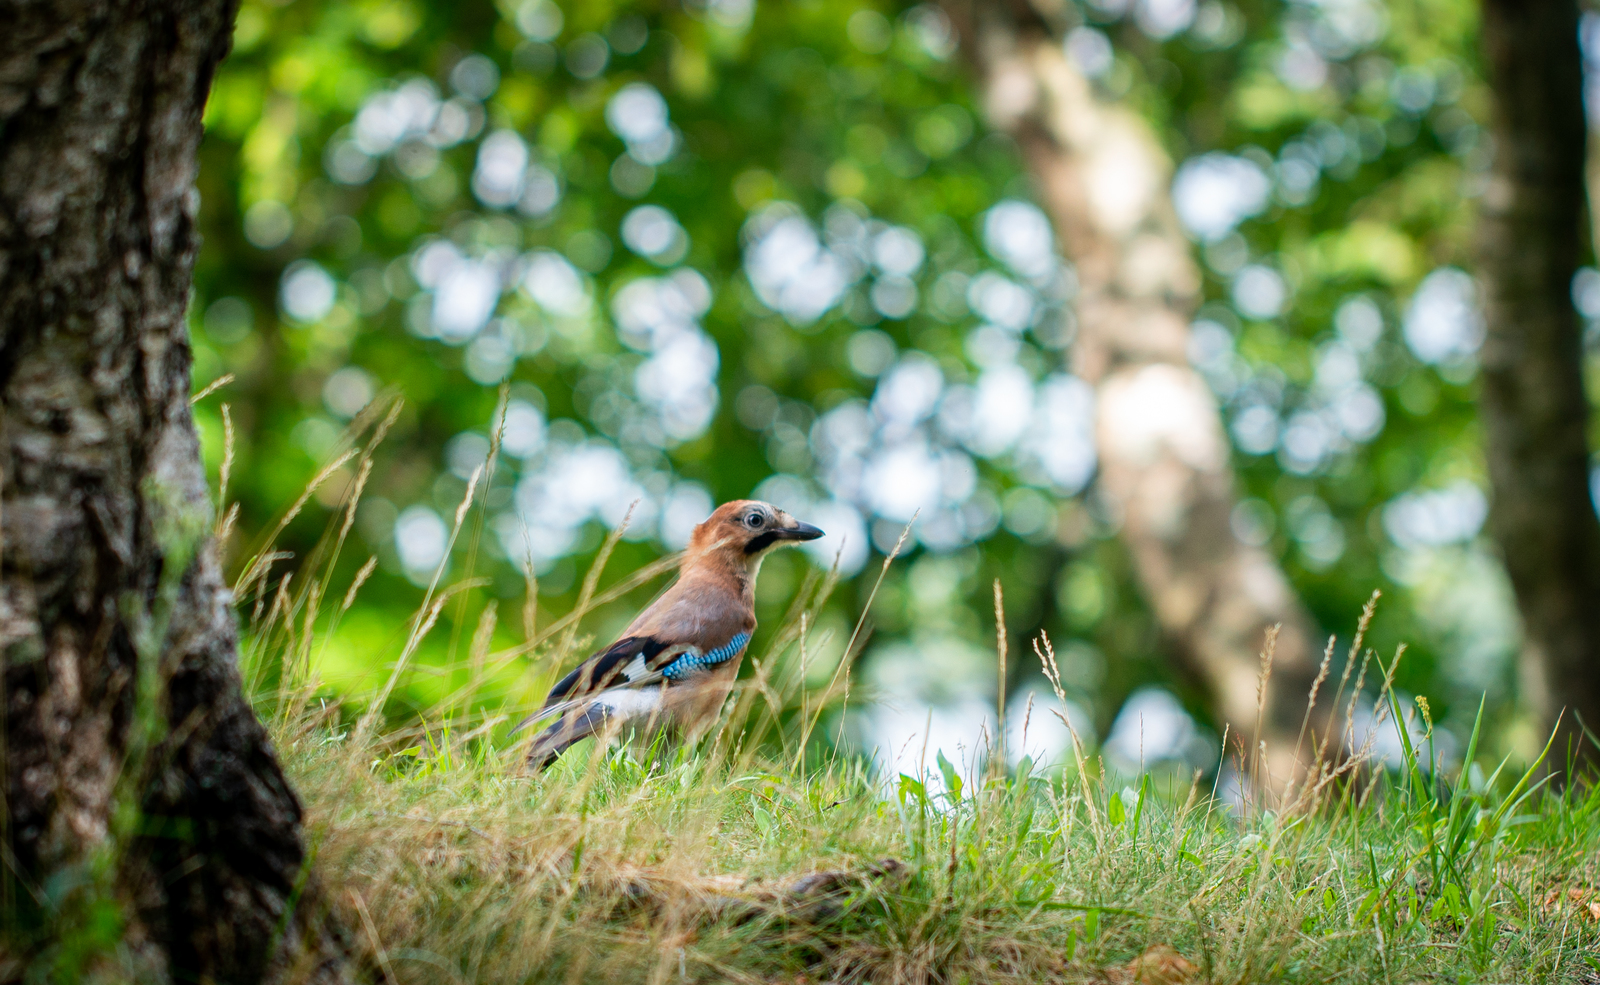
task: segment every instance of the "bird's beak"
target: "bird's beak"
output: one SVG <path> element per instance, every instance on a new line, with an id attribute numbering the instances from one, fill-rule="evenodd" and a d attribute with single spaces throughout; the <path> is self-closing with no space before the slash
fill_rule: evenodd
<path id="1" fill-rule="evenodd" d="M 803 522 L 797 522 L 793 528 L 784 528 L 779 531 L 781 537 L 786 540 L 801 541 L 811 541 L 824 536 L 824 531 L 817 527 Z"/>

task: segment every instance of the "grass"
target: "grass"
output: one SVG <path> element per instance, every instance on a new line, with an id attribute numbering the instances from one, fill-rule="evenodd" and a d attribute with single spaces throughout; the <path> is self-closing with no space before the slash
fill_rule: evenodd
<path id="1" fill-rule="evenodd" d="M 1527 790 L 1500 778 L 1418 791 L 1381 773 L 1359 788 L 1349 784 L 1310 809 L 1235 816 L 1197 787 L 1160 790 L 1149 780 L 1114 790 L 1092 772 L 992 774 L 973 790 L 908 776 L 887 790 L 861 761 L 841 757 L 795 769 L 791 758 L 721 756 L 719 745 L 640 757 L 629 746 L 591 750 L 536 778 L 520 774 L 515 751 L 433 730 L 416 746 L 383 756 L 353 745 L 349 733 L 307 725 L 280 735 L 280 751 L 305 801 L 320 875 L 370 963 L 403 982 L 708 981 L 1032 982 L 1117 980 L 1113 972 L 1163 946 L 1195 982 L 1588 982 L 1595 962 L 1600 796 Z M 798 920 L 758 905 L 792 880 L 821 869 L 859 874 L 847 903 L 831 921 Z M 888 857 L 906 863 L 899 878 L 871 876 L 870 865 Z"/>
<path id="2" fill-rule="evenodd" d="M 506 726 L 527 709 L 486 705 L 478 691 L 500 669 L 552 674 L 578 651 L 581 616 L 617 591 L 598 587 L 614 536 L 603 548 L 572 616 L 539 628 L 531 572 L 520 645 L 492 653 L 496 614 L 487 608 L 460 663 L 468 685 L 408 724 L 385 720 L 384 700 L 411 671 L 417 646 L 473 577 L 429 586 L 384 684 L 356 711 L 320 701 L 317 652 L 372 567 L 339 593 L 329 582 L 377 439 L 347 453 L 359 477 L 299 581 L 268 589 L 271 540 L 242 563 L 237 593 L 250 626 L 244 666 L 301 798 L 319 883 L 373 974 L 394 982 L 979 982 L 1600 982 L 1600 787 L 1545 788 L 1538 769 L 1481 768 L 1476 729 L 1460 770 L 1436 772 L 1426 703 L 1406 709 L 1388 686 L 1394 667 L 1354 644 L 1347 673 L 1307 720 L 1304 748 L 1345 749 L 1349 734 L 1319 734 L 1358 693 L 1374 693 L 1390 721 L 1423 719 L 1423 742 L 1406 744 L 1398 771 L 1371 762 L 1371 741 L 1284 789 L 1261 776 L 1262 749 L 1237 764 L 1262 793 L 1250 804 L 1226 806 L 1204 779 L 1114 778 L 1083 748 L 1063 767 L 990 767 L 969 784 L 939 755 L 936 770 L 884 779 L 868 762 L 821 743 L 848 697 L 849 667 L 861 629 L 841 644 L 809 634 L 832 579 L 813 578 L 726 712 L 727 728 L 698 746 L 580 745 L 544 774 L 528 776 Z M 806 689 L 806 662 L 830 647 L 845 653 L 826 688 Z M 450 536 L 477 543 L 483 512 L 473 520 L 473 479 Z M 1055 665 L 1046 639 L 1035 648 L 1049 677 Z M 381 436 L 387 418 L 380 407 L 364 423 Z"/>

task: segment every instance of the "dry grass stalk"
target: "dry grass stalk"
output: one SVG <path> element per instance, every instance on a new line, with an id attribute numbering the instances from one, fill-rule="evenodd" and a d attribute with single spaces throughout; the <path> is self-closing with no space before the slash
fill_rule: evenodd
<path id="1" fill-rule="evenodd" d="M 358 455 L 355 449 L 345 451 L 323 466 L 316 474 L 292 505 L 278 521 L 266 538 L 266 543 L 270 544 L 275 543 L 286 527 L 298 516 L 312 496 L 330 477 L 351 460 Z"/>
<path id="2" fill-rule="evenodd" d="M 1278 634 L 1282 626 L 1275 624 L 1267 628 L 1263 647 L 1260 654 L 1260 670 L 1258 674 L 1255 727 L 1252 739 L 1250 779 L 1251 785 L 1250 797 L 1259 797 L 1272 781 L 1264 736 L 1265 715 L 1267 688 L 1270 681 Z"/>
<path id="3" fill-rule="evenodd" d="M 538 580 L 531 554 L 526 554 L 522 560 L 525 589 L 524 601 L 522 608 L 522 626 L 524 643 L 531 647 L 537 636 L 538 610 Z M 525 521 L 523 525 L 524 543 L 528 543 L 530 539 Z"/>
<path id="4" fill-rule="evenodd" d="M 490 435 L 490 447 L 482 468 L 485 494 L 480 501 L 465 557 L 465 569 L 470 572 L 476 570 L 484 530 L 487 524 L 489 505 L 488 491 L 492 489 L 496 474 L 505 424 L 505 416 L 509 407 L 510 383 L 509 379 L 502 381 L 498 391 L 496 408 L 491 418 L 495 422 Z M 454 663 L 460 633 L 466 624 L 466 608 L 469 597 L 464 594 L 460 597 L 452 623 L 454 627 L 446 657 L 447 663 Z"/>
<path id="5" fill-rule="evenodd" d="M 608 533 L 586 575 L 576 603 L 568 618 L 566 632 L 553 654 L 551 662 L 553 671 L 559 672 L 573 653 L 577 642 L 577 634 L 582 618 L 595 607 L 594 598 L 599 579 L 611 554 L 625 532 L 639 501 L 635 500 L 629 506 L 620 524 Z"/>
<path id="6" fill-rule="evenodd" d="M 235 380 L 235 373 L 228 372 L 215 379 L 200 391 L 191 397 L 191 406 L 196 405 L 216 391 L 229 384 Z"/>
<path id="7" fill-rule="evenodd" d="M 229 404 L 223 403 L 220 408 L 223 421 L 224 440 L 222 461 L 220 466 L 217 498 L 219 519 L 214 535 L 219 542 L 224 542 L 232 525 L 229 521 L 235 514 L 229 510 L 226 499 L 235 453 L 235 433 Z"/>
<path id="8" fill-rule="evenodd" d="M 1091 776 L 1081 739 L 1076 729 L 1066 714 L 1052 710 L 1066 728 L 1071 739 L 1076 775 L 1081 788 L 1081 797 L 1088 814 L 1092 830 L 1098 842 L 1102 833 Z M 1057 699 L 1066 708 L 1068 700 L 1061 679 L 1061 674 L 1051 641 L 1046 633 L 1042 632 L 1034 643 L 1035 653 L 1039 656 L 1044 673 Z"/>
<path id="9" fill-rule="evenodd" d="M 413 621 L 413 627 L 404 646 L 376 700 L 360 720 L 356 730 L 358 735 L 365 736 L 375 723 L 389 697 L 422 640 L 432 628 L 444 603 L 451 595 L 479 584 L 487 584 L 487 580 L 475 581 L 470 579 L 459 584 L 443 594 L 431 605 L 440 580 L 448 564 L 464 518 L 473 500 L 478 482 L 484 472 L 481 466 L 472 473 L 461 501 L 455 513 L 454 522 L 443 552 L 424 594 L 422 605 Z"/>
<path id="10" fill-rule="evenodd" d="M 920 513 L 920 508 L 902 529 L 893 548 L 885 558 L 856 622 L 843 653 L 817 706 L 816 716 L 819 716 L 837 689 L 842 686 L 839 717 L 841 730 L 845 719 L 844 712 L 848 705 L 850 685 L 850 670 L 858 653 L 857 644 L 862 641 L 862 636 L 872 605 L 892 563 L 899 555 Z M 802 732 L 801 739 L 802 747 L 808 742 L 815 723 L 815 716 Z"/>
<path id="11" fill-rule="evenodd" d="M 462 700 L 468 704 L 483 685 L 483 670 L 491 645 L 497 621 L 497 602 L 491 599 L 481 611 L 472 639 L 469 658 L 470 662 L 468 689 Z"/>
<path id="12" fill-rule="evenodd" d="M 997 733 L 996 737 L 999 763 L 1002 770 L 1006 761 L 1005 739 L 1006 735 L 1006 701 L 1009 682 L 1007 664 L 1007 632 L 1005 620 L 1003 592 L 1000 580 L 996 578 L 993 582 L 994 608 L 996 631 L 997 671 L 998 675 L 997 692 Z"/>

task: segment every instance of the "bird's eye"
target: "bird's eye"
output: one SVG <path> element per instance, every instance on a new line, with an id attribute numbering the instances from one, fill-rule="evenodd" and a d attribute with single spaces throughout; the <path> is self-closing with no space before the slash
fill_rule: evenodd
<path id="1" fill-rule="evenodd" d="M 746 516 L 745 521 L 748 526 L 752 528 L 759 528 L 762 524 L 764 519 L 760 513 L 751 513 Z"/>

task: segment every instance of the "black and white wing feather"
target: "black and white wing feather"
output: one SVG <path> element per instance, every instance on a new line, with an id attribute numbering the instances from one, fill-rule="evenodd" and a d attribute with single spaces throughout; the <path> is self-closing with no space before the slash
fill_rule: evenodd
<path id="1" fill-rule="evenodd" d="M 536 722 L 565 712 L 589 702 L 603 692 L 621 688 L 642 688 L 668 679 L 662 669 L 672 666 L 676 657 L 695 648 L 687 644 L 672 644 L 651 637 L 631 636 L 619 640 L 607 649 L 586 660 L 553 686 L 542 709 L 520 722 L 513 730 L 513 734 Z"/>

